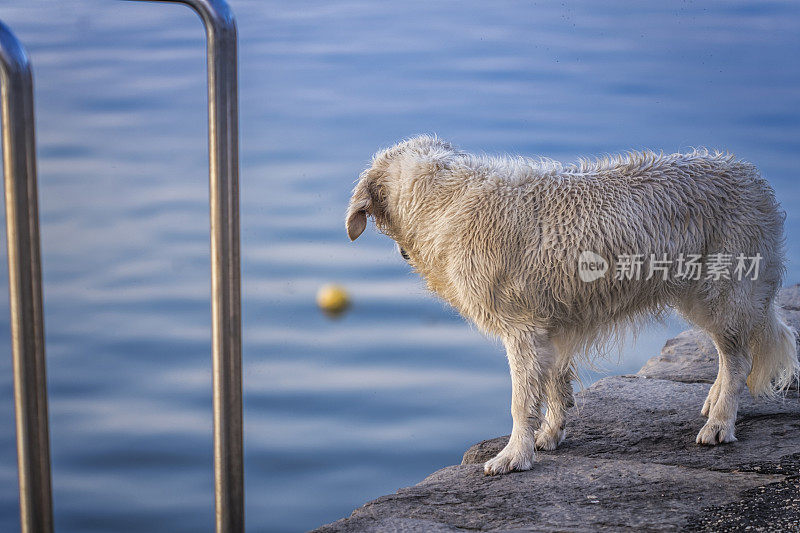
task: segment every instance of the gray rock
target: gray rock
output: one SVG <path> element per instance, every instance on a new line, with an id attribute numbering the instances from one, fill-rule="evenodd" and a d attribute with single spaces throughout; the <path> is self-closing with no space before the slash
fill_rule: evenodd
<path id="1" fill-rule="evenodd" d="M 800 402 L 796 389 L 778 401 L 756 401 L 745 395 L 742 399 L 736 426 L 737 442 L 714 447 L 695 446 L 694 437 L 705 421 L 699 411 L 717 371 L 716 350 L 707 335 L 692 329 L 667 342 L 661 354 L 647 362 L 637 375 L 605 378 L 580 393 L 568 420 L 566 441 L 554 452 L 538 452 L 536 466 L 530 471 L 494 477 L 483 476 L 482 463 L 497 453 L 507 442 L 508 436 L 482 441 L 465 452 L 461 465 L 444 468 L 417 484 L 368 503 L 346 518 L 319 528 L 319 532 L 392 531 L 422 531 L 447 532 L 467 529 L 486 531 L 715 531 L 750 527 L 757 531 L 772 531 L 800 524 Z M 789 322 L 800 327 L 800 285 L 782 291 L 779 301 Z"/>
<path id="2" fill-rule="evenodd" d="M 662 349 L 661 354 L 648 360 L 637 375 L 652 378 L 690 383 L 713 383 L 716 377 L 718 369 L 718 358 L 716 348 L 708 335 L 700 330 L 692 329 L 681 333 L 674 338 L 669 340 Z"/>
<path id="3" fill-rule="evenodd" d="M 560 531 L 679 530 L 700 501 L 705 505 L 723 505 L 736 499 L 740 492 L 771 482 L 780 482 L 783 476 L 708 471 L 700 475 L 691 468 L 629 461 L 573 457 L 566 461 L 551 455 L 541 457 L 533 471 L 493 477 L 484 476 L 481 465 L 464 465 L 448 467 L 435 473 L 417 485 L 380 498 L 355 511 L 351 517 L 320 528 L 319 532 L 383 531 L 378 524 L 387 516 L 426 520 L 422 528 L 410 527 L 404 531 L 428 531 L 431 523 L 461 530 L 504 531 L 513 530 Z"/>
<path id="4" fill-rule="evenodd" d="M 778 304 L 784 309 L 785 314 L 789 315 L 792 311 L 796 312 L 792 315 L 795 319 L 794 325 L 797 329 L 796 319 L 798 318 L 797 312 L 800 312 L 800 284 L 798 284 L 782 289 L 779 293 L 777 299 Z"/>

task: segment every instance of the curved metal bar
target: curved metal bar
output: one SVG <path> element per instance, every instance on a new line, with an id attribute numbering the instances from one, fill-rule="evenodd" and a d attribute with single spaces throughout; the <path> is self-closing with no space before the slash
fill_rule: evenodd
<path id="1" fill-rule="evenodd" d="M 225 0 L 139 0 L 186 4 L 199 14 L 206 28 L 207 43 L 209 135 L 210 197 L 212 294 L 212 344 L 214 437 L 216 528 L 218 533 L 240 532 L 244 530 L 244 499 L 241 338 L 240 251 L 239 247 L 238 130 L 237 31 L 233 13 Z"/>
<path id="2" fill-rule="evenodd" d="M 53 528 L 43 315 L 34 120 L 33 85 L 30 63 L 22 46 L 7 26 L 0 22 L 0 79 L 2 87 L 2 136 L 9 275 L 10 309 L 20 498 L 21 528 L 23 533 L 52 532 Z"/>

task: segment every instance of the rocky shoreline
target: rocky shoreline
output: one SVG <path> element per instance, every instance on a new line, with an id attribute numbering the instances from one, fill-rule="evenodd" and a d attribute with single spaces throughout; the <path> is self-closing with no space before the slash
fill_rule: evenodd
<path id="1" fill-rule="evenodd" d="M 743 395 L 736 425 L 737 442 L 714 447 L 695 446 L 695 435 L 705 422 L 699 410 L 718 369 L 716 351 L 707 335 L 692 329 L 667 342 L 659 356 L 653 358 L 636 374 L 602 379 L 577 395 L 577 404 L 569 416 L 566 441 L 554 452 L 538 452 L 536 465 L 531 471 L 493 477 L 483 476 L 482 463 L 504 447 L 508 436 L 480 442 L 466 451 L 461 464 L 437 471 L 418 484 L 379 498 L 354 511 L 351 516 L 321 527 L 317 532 L 406 531 L 447 532 L 467 530 L 492 531 L 730 531 L 800 531 L 800 399 L 796 386 L 780 401 L 754 401 L 748 394 Z M 800 284 L 783 290 L 778 299 L 790 324 L 800 331 Z"/>

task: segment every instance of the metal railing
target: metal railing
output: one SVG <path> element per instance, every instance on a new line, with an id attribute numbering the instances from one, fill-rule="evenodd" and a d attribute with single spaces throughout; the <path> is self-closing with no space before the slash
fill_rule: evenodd
<path id="1" fill-rule="evenodd" d="M 10 323 L 12 346 L 21 526 L 23 533 L 51 532 L 53 528 L 43 318 L 41 269 L 34 123 L 33 83 L 30 63 L 24 49 L 11 31 L 0 21 L 0 75 L 2 87 L 2 138 L 9 279 Z"/>
<path id="2" fill-rule="evenodd" d="M 225 0 L 140 0 L 186 4 L 199 14 L 205 26 L 207 40 L 209 137 L 210 240 L 212 285 L 212 342 L 215 498 L 215 523 L 217 533 L 244 532 L 243 433 L 242 405 L 240 241 L 239 237 L 237 31 L 233 14 Z M 2 121 L 13 353 L 22 533 L 51 532 L 53 528 L 50 477 L 39 233 L 37 199 L 32 80 L 30 64 L 21 45 L 9 30 L 0 22 L 0 65 L 2 72 Z"/>

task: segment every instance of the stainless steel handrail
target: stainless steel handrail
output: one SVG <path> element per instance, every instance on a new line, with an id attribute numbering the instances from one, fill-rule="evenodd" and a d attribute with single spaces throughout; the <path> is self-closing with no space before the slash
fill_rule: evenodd
<path id="1" fill-rule="evenodd" d="M 238 133 L 237 31 L 233 13 L 225 0 L 138 0 L 186 4 L 199 14 L 205 26 L 207 38 L 211 243 L 212 297 L 212 347 L 216 532 L 221 533 L 240 532 L 244 530 L 244 497 L 241 344 L 240 252 L 239 248 Z"/>
<path id="2" fill-rule="evenodd" d="M 2 136 L 9 277 L 10 308 L 18 462 L 21 529 L 23 533 L 51 532 L 53 528 L 43 315 L 34 118 L 33 83 L 30 63 L 22 46 L 7 26 L 0 22 L 0 79 L 2 87 Z"/>

